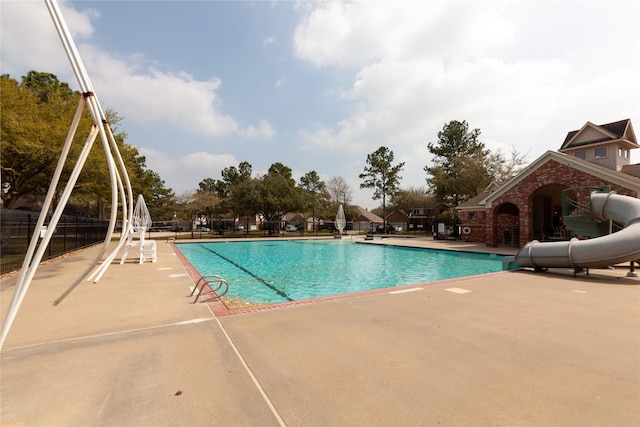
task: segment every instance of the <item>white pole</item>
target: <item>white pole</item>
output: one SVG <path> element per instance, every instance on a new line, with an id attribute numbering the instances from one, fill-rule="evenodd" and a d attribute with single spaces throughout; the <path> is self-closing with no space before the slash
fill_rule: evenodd
<path id="1" fill-rule="evenodd" d="M 105 252 L 115 228 L 118 205 L 118 189 L 123 193 L 123 218 L 127 218 L 124 225 L 127 232 L 133 209 L 133 199 L 129 177 L 125 165 L 103 111 L 98 101 L 83 63 L 55 0 L 44 0 L 83 94 L 64 146 L 31 242 L 27 251 L 5 319 L 0 332 L 0 350 L 3 344 L 48 245 L 81 171 L 97 136 L 100 135 L 107 161 L 112 189 L 112 206 L 108 232 L 101 250 L 92 264 L 53 304 L 56 305 L 95 267 Z M 50 226 L 38 246 L 38 235 L 44 223 L 72 142 L 85 105 L 87 106 L 93 118 L 94 123 L 50 222 Z M 112 153 L 116 155 L 122 174 L 125 178 L 129 209 L 127 213 L 123 184 Z"/>
<path id="2" fill-rule="evenodd" d="M 128 236 L 132 221 L 133 209 L 127 209 L 127 204 L 123 203 L 123 225 L 119 241 L 116 247 L 105 260 L 102 265 L 87 278 L 88 281 L 92 281 L 97 284 L 101 278 L 115 258 L 115 257 L 125 243 Z M 110 128 L 106 125 L 106 129 L 113 149 L 118 157 L 119 163 L 124 172 L 125 180 L 127 186 L 127 190 L 129 206 L 133 206 L 133 196 L 129 177 L 124 166 L 124 162 L 117 148 L 117 145 Z M 125 193 L 120 175 L 117 175 L 118 187 L 120 190 L 123 200 L 126 200 Z M 56 305 L 61 301 L 61 297 L 53 304 Z M 128 210 L 130 214 L 126 214 Z"/>
<path id="3" fill-rule="evenodd" d="M 18 276 L 13 296 L 3 322 L 0 334 L 0 349 L 6 336 L 29 285 L 24 279 L 33 267 L 33 256 L 38 245 L 40 232 L 46 219 L 47 212 L 49 211 L 56 189 L 60 177 L 69 152 L 76 131 L 84 111 L 85 101 L 84 97 L 81 97 L 70 129 L 65 142 L 53 176 L 52 181 L 46 196 L 28 248 L 24 258 L 22 267 Z"/>
<path id="4" fill-rule="evenodd" d="M 46 232 L 39 245 L 36 253 L 32 260 L 25 258 L 23 265 L 29 266 L 25 271 L 22 281 L 16 284 L 16 288 L 5 319 L 3 323 L 0 341 L 0 349 L 4 341 L 9 329 L 22 302 L 30 284 L 53 234 L 63 210 L 89 153 L 97 134 L 96 126 L 94 126 L 88 138 L 66 186 L 62 194 L 60 202 L 53 214 Z M 32 240 L 38 238 L 39 229 L 35 228 Z M 46 211 L 42 210 L 40 216 L 46 215 Z"/>

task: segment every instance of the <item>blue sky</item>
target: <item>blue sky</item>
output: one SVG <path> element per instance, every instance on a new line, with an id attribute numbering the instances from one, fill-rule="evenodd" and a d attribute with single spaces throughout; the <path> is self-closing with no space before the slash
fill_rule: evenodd
<path id="1" fill-rule="evenodd" d="M 103 108 L 116 110 L 124 119 L 119 126 L 147 159 L 147 163 L 177 194 L 196 189 L 202 178 L 220 178 L 221 169 L 248 160 L 255 173 L 264 173 L 274 161 L 291 167 L 296 179 L 314 169 L 326 180 L 340 175 L 352 186 L 351 202 L 371 209 L 379 205 L 369 189 L 359 190 L 359 174 L 364 170 L 367 155 L 383 145 L 395 152 L 396 161 L 405 161 L 401 187 L 425 187 L 424 166 L 431 163 L 426 143 L 437 141 L 437 132 L 450 120 L 467 120 L 471 128 L 481 128 L 481 139 L 490 149 L 508 151 L 513 147 L 532 161 L 547 150 L 558 150 L 568 131 L 581 128 L 587 121 L 599 124 L 630 118 L 640 130 L 640 2 L 626 1 L 471 1 L 415 2 L 83 1 L 59 2 Z M 2 0 L 0 7 L 0 71 L 18 78 L 31 69 L 51 72 L 77 89 L 77 84 L 43 2 Z M 632 153 L 632 162 L 640 163 L 640 153 Z"/>

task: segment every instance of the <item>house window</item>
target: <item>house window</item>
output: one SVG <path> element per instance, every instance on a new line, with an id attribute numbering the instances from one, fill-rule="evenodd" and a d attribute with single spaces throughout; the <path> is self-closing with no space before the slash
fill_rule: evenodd
<path id="1" fill-rule="evenodd" d="M 585 160 L 586 160 L 586 151 L 580 151 L 575 153 L 575 157 Z"/>
<path id="2" fill-rule="evenodd" d="M 629 149 L 619 148 L 619 157 L 627 159 L 629 155 Z"/>
<path id="3" fill-rule="evenodd" d="M 475 220 L 476 218 L 476 212 L 470 212 L 469 215 L 469 220 Z"/>
<path id="4" fill-rule="evenodd" d="M 601 147 L 603 148 L 596 148 L 595 151 L 595 158 L 602 158 L 607 157 L 607 148 L 605 147 Z"/>

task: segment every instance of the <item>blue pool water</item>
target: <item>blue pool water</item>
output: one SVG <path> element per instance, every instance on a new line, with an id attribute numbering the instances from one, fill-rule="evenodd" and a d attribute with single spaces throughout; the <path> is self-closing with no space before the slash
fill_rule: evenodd
<path id="1" fill-rule="evenodd" d="M 320 240 L 258 241 L 189 243 L 176 245 L 186 258 L 201 275 L 217 274 L 228 280 L 229 286 L 228 297 L 255 303 L 277 303 L 434 281 L 501 271 L 501 256 L 496 255 L 356 243 L 350 240 Z"/>

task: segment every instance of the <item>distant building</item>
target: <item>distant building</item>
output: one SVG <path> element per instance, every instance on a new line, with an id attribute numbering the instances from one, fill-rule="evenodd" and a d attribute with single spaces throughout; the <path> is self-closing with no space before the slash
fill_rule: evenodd
<path id="1" fill-rule="evenodd" d="M 400 230 L 405 231 L 408 229 L 409 216 L 403 212 L 399 211 L 392 211 L 386 218 L 386 223 L 395 227 Z"/>
<path id="2" fill-rule="evenodd" d="M 382 218 L 363 208 L 359 206 L 354 206 L 353 209 L 357 210 L 358 214 L 353 220 L 353 230 L 365 232 L 370 229 L 372 225 L 377 226 L 382 226 L 384 222 Z"/>
<path id="3" fill-rule="evenodd" d="M 409 231 L 413 230 L 431 232 L 433 227 L 435 227 L 441 214 L 450 207 L 434 198 L 428 198 L 420 205 L 413 208 L 411 212 L 407 213 L 408 219 L 408 224 L 407 228 Z"/>

